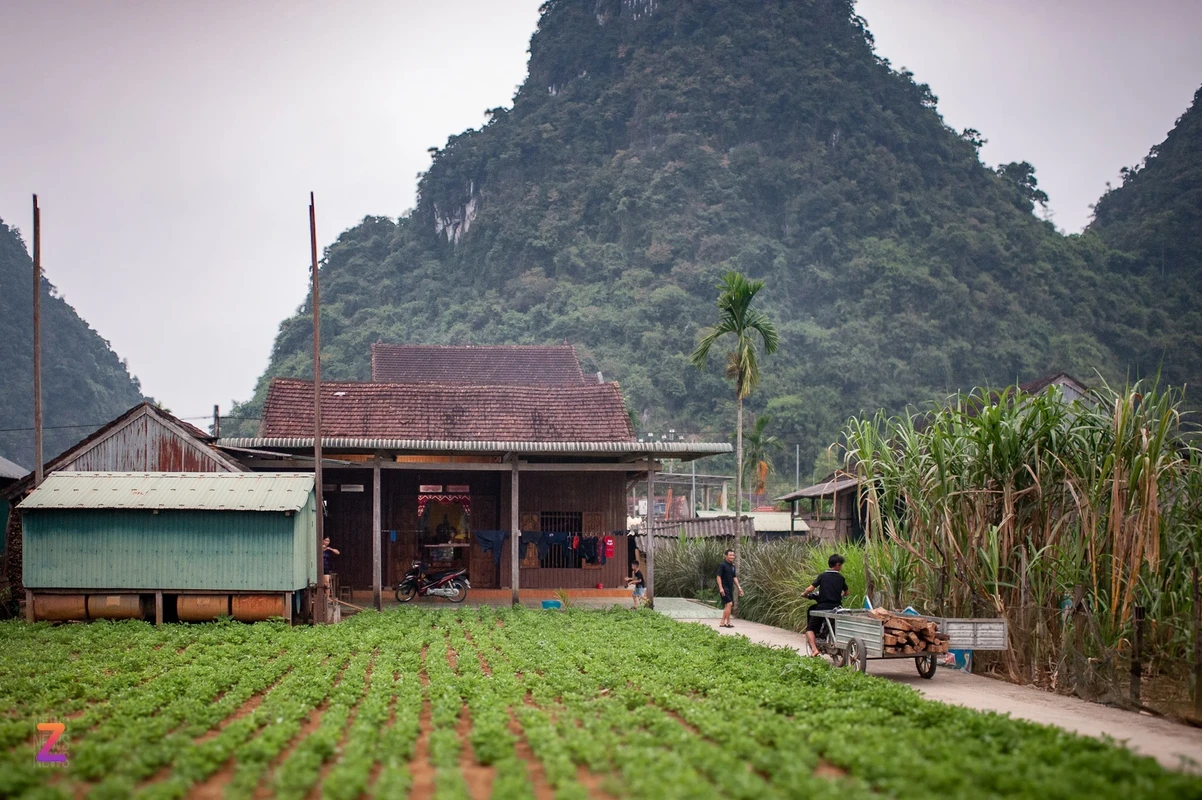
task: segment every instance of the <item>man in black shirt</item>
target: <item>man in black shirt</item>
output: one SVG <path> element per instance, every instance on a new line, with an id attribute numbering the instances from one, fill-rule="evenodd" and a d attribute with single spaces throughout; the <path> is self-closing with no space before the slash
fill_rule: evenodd
<path id="1" fill-rule="evenodd" d="M 845 558 L 838 554 L 832 554 L 828 560 L 828 570 L 819 575 L 802 593 L 808 597 L 816 592 L 816 603 L 807 612 L 807 629 L 806 634 L 811 654 L 817 656 L 818 652 L 816 634 L 822 630 L 825 623 L 824 618 L 813 616 L 810 612 L 815 610 L 828 611 L 839 607 L 843 598 L 849 593 L 847 583 L 841 572 Z"/>
<path id="2" fill-rule="evenodd" d="M 721 602 L 723 606 L 723 613 L 720 623 L 720 627 L 733 628 L 730 622 L 735 589 L 741 597 L 744 593 L 739 582 L 734 565 L 734 551 L 728 548 L 724 555 L 724 560 L 719 566 L 716 577 L 717 584 L 721 597 Z"/>

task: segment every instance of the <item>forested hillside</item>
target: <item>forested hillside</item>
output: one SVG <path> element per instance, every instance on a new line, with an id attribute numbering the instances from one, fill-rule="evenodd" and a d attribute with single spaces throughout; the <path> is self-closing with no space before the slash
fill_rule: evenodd
<path id="1" fill-rule="evenodd" d="M 47 460 L 90 433 L 98 423 L 106 422 L 142 400 L 141 388 L 103 338 L 86 324 L 66 302 L 57 296 L 52 285 L 42 278 L 42 377 L 45 433 L 44 454 Z M 32 380 L 32 261 L 18 233 L 0 221 L 0 454 L 30 470 L 34 463 Z"/>
<path id="2" fill-rule="evenodd" d="M 723 377 L 720 357 L 702 374 L 687 363 L 700 329 L 713 320 L 717 278 L 732 267 L 768 283 L 760 298 L 783 334 L 779 353 L 764 361 L 764 379 L 748 410 L 772 414 L 771 434 L 802 447 L 808 465 L 851 413 L 923 403 L 964 387 L 1027 380 L 1058 370 L 1121 379 L 1130 353 L 1109 306 L 1123 292 L 1104 241 L 1062 236 L 1031 212 L 1042 195 L 1029 165 L 1016 163 L 994 172 L 978 160 L 979 134 L 946 127 L 931 89 L 874 55 L 872 37 L 848 0 L 550 0 L 531 41 L 528 76 L 509 109 L 489 110 L 486 126 L 450 137 L 420 181 L 418 207 L 403 219 L 367 218 L 327 249 L 322 270 L 324 375 L 334 379 L 369 379 L 369 343 L 575 343 L 588 368 L 620 382 L 644 429 L 725 438 L 733 434 L 733 390 Z M 271 361 L 254 397 L 233 415 L 256 416 L 270 375 L 309 375 L 311 320 L 307 304 L 281 326 Z M 1148 329 L 1150 308 L 1131 310 Z"/>
<path id="3" fill-rule="evenodd" d="M 1107 247 L 1106 258 L 1120 292 L 1113 295 L 1112 312 L 1098 334 L 1123 360 L 1146 375 L 1160 370 L 1164 379 L 1175 384 L 1194 383 L 1202 379 L 1202 88 L 1164 141 L 1151 149 L 1143 164 L 1122 170 L 1122 185 L 1107 192 L 1099 201 L 1085 240 L 1097 239 Z M 1195 395 L 1191 405 L 1199 406 Z"/>

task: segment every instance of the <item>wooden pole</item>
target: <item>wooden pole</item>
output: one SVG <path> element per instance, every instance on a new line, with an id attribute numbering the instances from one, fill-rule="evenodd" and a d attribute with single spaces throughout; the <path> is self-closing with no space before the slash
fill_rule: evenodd
<path id="1" fill-rule="evenodd" d="M 647 462 L 648 512 L 644 523 L 646 547 L 645 554 L 646 563 L 645 576 L 646 595 L 645 600 L 647 608 L 654 609 L 654 551 L 655 547 L 654 536 L 654 504 L 655 490 L 654 486 L 655 464 L 653 459 L 649 454 Z"/>
<path id="2" fill-rule="evenodd" d="M 155 625 L 161 627 L 163 624 L 163 618 L 164 614 L 163 607 L 163 593 L 160 589 L 155 592 Z"/>
<path id="3" fill-rule="evenodd" d="M 375 457 L 373 465 L 372 531 L 373 599 L 374 608 L 378 611 L 382 611 L 382 602 L 381 513 L 381 481 L 382 473 L 379 456 Z"/>
<path id="4" fill-rule="evenodd" d="M 215 404 L 213 410 L 214 419 L 213 428 L 213 433 L 214 437 L 219 438 L 221 437 L 221 428 L 220 421 L 219 406 Z"/>
<path id="5" fill-rule="evenodd" d="M 325 624 L 327 620 L 326 588 L 323 573 L 324 508 L 323 491 L 321 405 L 320 390 L 320 319 L 319 276 L 314 195 L 311 191 L 309 209 L 311 248 L 311 267 L 313 334 L 313 397 L 314 419 L 314 467 L 316 502 L 316 563 L 318 582 L 314 598 L 314 624 Z"/>
<path id="6" fill-rule="evenodd" d="M 38 487 L 44 478 L 43 422 L 41 367 L 40 302 L 41 265 L 40 242 L 40 210 L 36 193 L 33 197 L 33 357 L 34 450 L 34 488 Z"/>
<path id="7" fill-rule="evenodd" d="M 520 542 L 519 475 L 519 457 L 516 452 L 511 455 L 512 461 L 510 503 L 511 507 L 510 522 L 511 586 L 511 602 L 513 606 L 519 605 L 520 576 Z"/>
<path id="8" fill-rule="evenodd" d="M 1137 707 L 1141 705 L 1142 662 L 1142 651 L 1143 625 L 1145 617 L 1145 610 L 1143 606 L 1134 606 L 1133 624 L 1132 652 L 1130 670 L 1130 700 Z"/>
<path id="9" fill-rule="evenodd" d="M 692 484 L 689 498 L 690 506 L 688 518 L 694 518 L 697 516 L 696 509 L 696 461 L 691 462 L 692 472 Z"/>
<path id="10" fill-rule="evenodd" d="M 1192 570 L 1193 588 L 1193 637 L 1194 683 L 1193 712 L 1195 720 L 1202 721 L 1202 585 L 1198 567 L 1196 563 Z"/>

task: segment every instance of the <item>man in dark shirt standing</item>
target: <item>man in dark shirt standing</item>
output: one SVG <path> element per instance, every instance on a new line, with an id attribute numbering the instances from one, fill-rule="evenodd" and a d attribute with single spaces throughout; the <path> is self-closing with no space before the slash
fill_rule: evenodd
<path id="1" fill-rule="evenodd" d="M 741 597 L 744 593 L 739 582 L 734 565 L 734 552 L 731 548 L 724 553 L 724 560 L 719 566 L 716 577 L 717 585 L 720 593 L 723 610 L 720 627 L 732 628 L 734 626 L 730 623 L 735 589 Z"/>
<path id="2" fill-rule="evenodd" d="M 837 553 L 831 555 L 828 560 L 828 570 L 819 575 L 802 593 L 807 596 L 817 592 L 816 603 L 807 612 L 807 629 L 806 633 L 811 655 L 818 656 L 816 634 L 822 630 L 825 623 L 824 618 L 812 616 L 811 611 L 828 611 L 839 607 L 843 598 L 848 594 L 848 584 L 840 572 L 846 559 Z"/>

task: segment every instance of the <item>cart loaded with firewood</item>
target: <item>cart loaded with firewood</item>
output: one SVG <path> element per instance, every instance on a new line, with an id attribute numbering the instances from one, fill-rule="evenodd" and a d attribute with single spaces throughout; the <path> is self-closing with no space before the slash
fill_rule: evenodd
<path id="1" fill-rule="evenodd" d="M 1007 625 L 1005 619 L 964 619 L 944 618 L 878 609 L 862 610 L 839 609 L 832 611 L 811 611 L 812 615 L 824 620 L 822 635 L 818 636 L 819 650 L 835 659 L 836 664 L 866 672 L 868 660 L 910 658 L 914 659 L 920 676 L 928 679 L 934 676 L 939 657 L 952 651 L 1007 650 Z"/>

